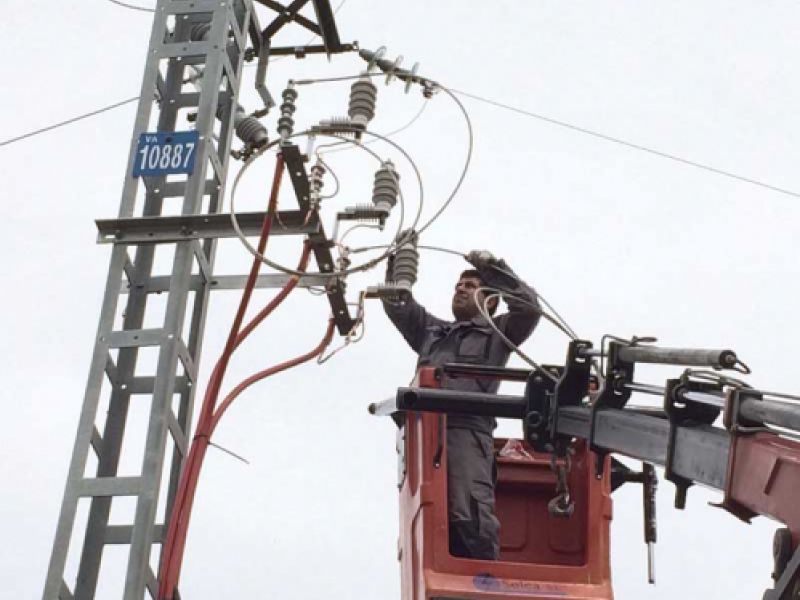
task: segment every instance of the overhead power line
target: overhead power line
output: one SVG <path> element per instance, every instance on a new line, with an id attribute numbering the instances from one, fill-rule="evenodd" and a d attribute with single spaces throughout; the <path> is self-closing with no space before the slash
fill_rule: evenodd
<path id="1" fill-rule="evenodd" d="M 464 91 L 450 88 L 452 92 L 459 94 L 465 97 L 546 122 L 564 128 L 666 159 L 733 179 L 742 182 L 758 186 L 776 192 L 794 197 L 800 198 L 800 193 L 728 171 L 722 170 L 712 166 L 687 159 L 655 149 L 582 127 L 506 104 Z M 0 147 L 91 117 L 138 100 L 138 96 L 101 108 L 43 128 L 35 130 L 7 140 L 0 141 Z"/>
<path id="2" fill-rule="evenodd" d="M 106 0 L 119 6 L 130 9 L 135 10 L 146 12 L 155 12 L 155 10 L 151 8 L 143 7 L 130 4 L 123 2 L 119 0 Z"/>
<path id="3" fill-rule="evenodd" d="M 800 197 L 799 193 L 767 183 L 684 158 L 602 133 L 509 105 L 463 91 L 450 88 L 454 92 L 463 96 L 539 120 L 555 125 L 644 152 L 686 165 L 704 170 L 743 182 L 759 186 L 777 192 L 795 197 Z"/>
<path id="4" fill-rule="evenodd" d="M 0 142 L 0 147 L 5 146 L 24 139 L 55 129 L 78 121 L 92 117 L 113 109 L 133 102 L 140 99 L 136 96 L 101 108 L 66 120 L 55 124 L 38 129 L 4 141 Z"/>

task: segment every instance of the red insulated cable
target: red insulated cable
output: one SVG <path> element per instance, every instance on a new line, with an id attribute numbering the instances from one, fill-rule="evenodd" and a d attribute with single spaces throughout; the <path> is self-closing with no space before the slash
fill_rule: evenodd
<path id="1" fill-rule="evenodd" d="M 234 349 L 277 307 L 296 286 L 300 278 L 296 275 L 292 275 L 288 282 L 274 298 L 243 328 L 235 340 Z M 310 256 L 311 247 L 306 241 L 304 248 L 299 264 L 296 270 L 304 272 L 306 270 Z"/>
<path id="2" fill-rule="evenodd" d="M 219 419 L 217 417 L 213 423 L 198 423 L 198 430 L 184 468 L 187 484 L 180 489 L 173 510 L 173 520 L 184 522 L 187 529 L 200 469 L 211 436 Z M 294 274 L 281 290 L 242 330 L 236 338 L 234 345 L 235 350 L 257 326 L 279 305 L 298 284 L 300 278 Z M 176 587 L 185 543 L 186 533 L 181 537 L 176 529 L 173 535 L 167 537 L 168 543 L 165 543 L 165 552 L 169 551 L 169 557 L 162 557 L 162 565 L 177 563 L 177 573 L 162 569 L 162 581 L 167 581 L 167 573 L 174 582 L 171 589 Z M 297 268 L 298 272 L 306 270 L 310 256 L 310 246 L 306 243 Z M 221 362 L 218 362 L 212 374 L 212 378 L 218 377 Z M 180 509 L 180 517 L 176 516 Z M 163 598 L 169 598 L 168 594 Z"/>
<path id="3" fill-rule="evenodd" d="M 196 433 L 184 466 L 177 491 L 166 536 L 163 543 L 162 550 L 158 596 L 158 600 L 172 600 L 177 585 L 192 505 L 202 462 L 209 442 L 211 421 L 223 378 L 233 350 L 244 338 L 239 335 L 240 327 L 250 300 L 262 261 L 255 257 L 224 349 L 212 373 L 204 398 Z M 268 205 L 267 215 L 263 223 L 257 249 L 259 254 L 264 254 L 272 223 L 272 218 L 276 210 L 284 163 L 283 156 L 278 154 Z"/>
<path id="4" fill-rule="evenodd" d="M 312 350 L 304 354 L 261 371 L 249 377 L 234 388 L 220 405 L 209 428 L 210 432 L 214 431 L 223 414 L 241 392 L 254 383 L 268 377 L 301 364 L 321 354 L 330 343 L 335 331 L 335 321 L 331 318 L 325 334 L 319 344 Z M 189 478 L 194 482 L 189 495 L 185 497 L 185 512 L 187 523 L 194 497 L 194 493 L 199 476 L 199 469 L 208 446 L 210 434 L 202 437 L 196 437 L 193 447 L 193 456 L 195 460 L 191 461 L 192 476 Z M 185 535 L 176 539 L 174 556 L 182 557 L 186 539 Z M 177 585 L 177 576 L 171 590 Z"/>
<path id="5" fill-rule="evenodd" d="M 212 431 L 216 426 L 224 413 L 240 393 L 253 384 L 268 377 L 308 361 L 320 355 L 331 342 L 334 332 L 335 321 L 330 319 L 326 332 L 319 344 L 312 350 L 304 354 L 266 369 L 258 372 L 250 376 L 237 385 L 225 398 L 215 413 L 212 422 Z"/>

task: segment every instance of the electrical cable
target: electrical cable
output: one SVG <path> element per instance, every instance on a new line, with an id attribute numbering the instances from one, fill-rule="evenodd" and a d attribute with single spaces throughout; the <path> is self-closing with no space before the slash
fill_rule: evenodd
<path id="1" fill-rule="evenodd" d="M 427 100 L 424 100 L 419 110 L 411 120 L 399 128 L 383 134 L 385 137 L 391 137 L 409 128 L 420 118 L 428 104 Z M 344 142 L 335 142 L 337 143 L 327 144 L 317 147 L 317 156 L 319 156 L 319 148 L 330 148 L 339 147 L 333 150 L 325 151 L 325 154 L 331 154 L 344 151 L 351 149 L 351 146 Z M 381 140 L 375 138 L 362 142 L 362 145 L 369 145 Z"/>
<path id="2" fill-rule="evenodd" d="M 287 283 L 275 297 L 241 330 L 236 339 L 234 348 L 237 348 L 252 331 L 279 305 L 298 284 L 300 277 L 297 275 L 292 275 Z M 304 244 L 304 249 L 302 253 L 298 270 L 305 271 L 310 256 L 311 246 L 307 241 Z"/>
<path id="3" fill-rule="evenodd" d="M 331 168 L 327 162 L 323 160 L 319 153 L 316 153 L 317 159 L 327 170 L 333 177 L 336 187 L 334 192 L 330 194 L 326 195 L 321 195 L 319 200 L 324 200 L 329 199 L 335 197 L 339 193 L 340 189 L 340 182 L 338 177 L 335 171 Z"/>
<path id="4" fill-rule="evenodd" d="M 463 182 L 470 164 L 473 151 L 474 139 L 472 123 L 468 114 L 464 106 L 454 93 L 447 88 L 437 83 L 437 87 L 449 95 L 457 105 L 461 111 L 465 119 L 468 132 L 468 148 L 464 166 L 455 186 L 449 196 L 442 205 L 426 223 L 417 230 L 418 236 L 434 223 L 450 204 L 460 188 Z"/>
<path id="5" fill-rule="evenodd" d="M 107 1 L 119 6 L 130 9 L 145 12 L 155 13 L 155 9 L 133 5 L 119 0 L 107 0 Z"/>
<path id="6" fill-rule="evenodd" d="M 466 259 L 466 255 L 457 251 L 430 245 L 416 245 L 417 249 L 422 249 L 441 252 L 451 254 Z M 387 248 L 390 245 L 376 245 L 366 246 L 350 249 L 350 253 L 354 254 L 369 251 Z"/>
<path id="7" fill-rule="evenodd" d="M 92 111 L 43 128 L 26 133 L 0 142 L 0 147 L 14 143 L 57 128 L 91 117 L 135 101 L 139 100 L 141 96 L 136 96 Z M 125 8 L 147 12 L 156 12 L 152 9 L 128 4 L 119 0 L 106 0 Z M 339 5 L 334 11 L 336 15 L 347 0 L 342 0 Z M 315 35 L 304 45 L 307 45 L 319 35 Z M 273 61 L 274 62 L 288 57 L 276 57 Z M 256 66 L 255 64 L 244 66 Z"/>
<path id="8" fill-rule="evenodd" d="M 362 72 L 358 74 L 320 78 L 309 78 L 296 80 L 292 79 L 288 82 L 297 86 L 304 85 L 309 85 L 323 83 L 341 82 L 359 79 L 366 77 L 374 78 L 386 76 L 381 72 L 376 72 L 370 73 L 366 72 Z"/>
<path id="9" fill-rule="evenodd" d="M 783 188 L 758 180 L 720 169 L 634 143 L 552 118 L 515 107 L 464 91 L 451 88 L 452 92 L 463 96 L 540 120 L 581 133 L 618 144 L 656 156 L 701 169 L 773 191 L 795 197 L 800 199 L 800 193 Z M 52 130 L 138 100 L 137 96 L 43 128 L 0 142 L 0 147 Z M 276 57 L 273 61 L 279 60 L 286 57 Z"/>
<path id="10" fill-rule="evenodd" d="M 537 296 L 561 323 L 564 327 L 568 336 L 569 336 L 574 340 L 579 338 L 579 337 L 566 321 L 543 296 L 537 291 Z M 502 268 L 495 264 L 490 264 L 489 266 L 498 271 L 521 283 L 524 283 L 521 278 L 511 271 Z"/>
<path id="11" fill-rule="evenodd" d="M 345 247 L 343 245 L 344 240 L 348 234 L 357 229 L 364 228 L 373 229 L 380 228 L 380 225 L 374 224 L 361 223 L 354 225 L 345 231 L 341 236 L 338 241 L 337 245 Z"/>
<path id="12" fill-rule="evenodd" d="M 550 124 L 565 128 L 600 139 L 693 167 L 757 186 L 776 192 L 800 198 L 800 193 L 783 188 L 748 177 L 743 176 L 708 165 L 687 159 L 642 145 L 626 141 L 620 138 L 612 136 L 519 108 L 457 89 L 452 88 L 453 92 L 472 99 L 478 101 L 546 122 Z"/>
<path id="13" fill-rule="evenodd" d="M 558 379 L 542 367 L 525 353 L 504 334 L 494 322 L 487 308 L 489 301 L 494 298 L 498 298 L 505 294 L 499 293 L 490 294 L 485 296 L 482 304 L 478 294 L 490 288 L 481 288 L 476 289 L 473 293 L 474 302 L 482 316 L 508 347 L 527 363 L 536 370 L 542 373 L 556 383 Z"/>
<path id="14" fill-rule="evenodd" d="M 366 331 L 365 321 L 364 292 L 359 295 L 359 301 L 357 304 L 357 315 L 349 332 L 346 334 L 344 342 L 338 347 L 333 350 L 325 357 L 321 352 L 317 358 L 317 363 L 321 365 L 329 360 L 335 355 L 349 346 L 362 340 Z M 355 333 L 360 325 L 361 329 L 359 334 L 356 338 Z"/>
<path id="15" fill-rule="evenodd" d="M 446 248 L 429 245 L 417 245 L 418 250 L 419 248 L 432 251 L 436 251 L 453 255 L 459 256 L 466 259 L 466 255 L 460 252 Z"/>
<path id="16" fill-rule="evenodd" d="M 438 210 L 415 232 L 419 235 L 431 226 L 451 203 L 458 192 L 466 176 L 470 164 L 474 146 L 474 138 L 473 127 L 468 113 L 462 102 L 446 87 L 436 82 L 436 88 L 441 90 L 448 94 L 458 107 L 464 117 L 467 127 L 468 136 L 467 153 L 464 166 L 454 188 Z M 377 72 L 335 77 L 298 80 L 291 80 L 290 83 L 297 85 L 306 85 L 327 82 L 336 82 L 357 79 L 367 76 L 384 76 L 384 73 Z M 363 131 L 397 147 L 386 135 L 379 135 L 364 129 Z M 417 221 L 416 219 L 411 229 L 416 229 Z M 354 132 L 363 130 L 353 128 Z M 354 144 L 360 147 L 364 144 Z"/>
<path id="17" fill-rule="evenodd" d="M 240 328 L 255 285 L 261 263 L 254 259 L 240 302 L 223 351 L 213 370 L 205 394 L 195 435 L 184 464 L 175 497 L 170 519 L 162 549 L 159 585 L 157 599 L 162 600 L 172 600 L 179 576 L 194 496 L 198 481 L 201 466 L 213 431 L 212 427 L 214 408 L 228 363 L 235 348 L 244 338 L 240 336 Z M 265 250 L 271 229 L 272 217 L 276 212 L 278 196 L 283 170 L 283 158 L 280 154 L 277 160 L 268 203 L 267 215 L 263 222 L 258 247 L 261 252 Z"/>
<path id="18" fill-rule="evenodd" d="M 320 355 L 327 347 L 330 343 L 335 332 L 335 321 L 331 318 L 328 323 L 326 331 L 323 337 L 317 346 L 311 351 L 258 372 L 248 377 L 237 385 L 225 398 L 220 404 L 219 408 L 215 411 L 212 423 L 212 429 L 216 428 L 219 421 L 223 415 L 233 402 L 242 392 L 255 383 L 276 374 L 299 365 L 312 359 Z"/>
<path id="19" fill-rule="evenodd" d="M 569 337 L 572 339 L 579 339 L 579 337 L 563 318 L 543 296 L 537 291 L 537 296 L 550 310 L 554 316 L 548 314 L 539 307 L 536 307 L 544 317 Z M 461 252 L 450 249 L 429 245 L 418 245 L 417 248 L 451 254 L 466 259 L 467 255 Z M 372 250 L 381 249 L 387 247 L 386 245 L 376 245 L 357 248 L 349 249 L 350 254 L 354 254 Z M 511 277 L 517 282 L 524 283 L 522 279 L 512 272 L 504 269 L 495 265 L 489 265 L 497 270 Z M 515 298 L 532 306 L 526 299 L 514 296 Z"/>
<path id="20" fill-rule="evenodd" d="M 795 197 L 800 199 L 800 193 L 776 186 L 765 182 L 699 163 L 624 140 L 597 132 L 572 124 L 518 108 L 470 93 L 452 88 L 452 92 L 483 102 L 578 132 L 612 142 L 686 165 L 691 166 L 780 193 Z M 0 147 L 94 116 L 104 112 L 138 100 L 137 96 L 46 127 L 23 134 L 0 142 Z M 279 60 L 286 57 L 276 57 L 273 61 Z"/>
<path id="21" fill-rule="evenodd" d="M 525 304 L 532 308 L 543 317 L 557 328 L 568 337 L 572 339 L 577 339 L 577 336 L 574 336 L 556 319 L 534 303 L 525 297 L 517 295 L 501 289 L 489 286 L 481 286 L 480 290 L 493 292 L 502 296 Z M 537 296 L 539 295 L 537 291 Z"/>
<path id="22" fill-rule="evenodd" d="M 230 218 L 235 232 L 237 236 L 248 251 L 262 262 L 275 269 L 288 274 L 299 274 L 296 270 L 281 265 L 269 259 L 252 246 L 241 229 L 236 216 L 235 205 L 236 190 L 243 175 L 253 162 L 263 155 L 266 151 L 285 140 L 280 138 L 262 147 L 246 161 L 234 180 L 230 198 L 231 206 Z M 355 272 L 368 270 L 387 258 L 396 245 L 400 234 L 403 228 L 404 215 L 401 211 L 401 217 L 394 240 L 382 255 L 363 264 L 342 270 L 323 271 L 311 273 L 299 273 L 303 275 L 326 276 L 332 278 L 342 277 Z M 365 129 L 361 132 L 383 139 L 399 151 L 408 161 L 415 173 L 419 187 L 419 207 L 411 230 L 415 227 L 419 220 L 424 202 L 424 189 L 420 172 L 416 164 L 407 152 L 395 142 L 378 134 Z M 381 159 L 376 153 L 352 140 L 336 134 L 316 132 L 308 130 L 287 136 L 286 140 L 301 136 L 309 136 L 322 135 L 353 143 L 382 163 Z M 401 188 L 399 194 L 402 211 L 404 210 L 404 199 Z"/>
<path id="23" fill-rule="evenodd" d="M 8 145 L 63 126 L 88 118 L 98 115 L 102 113 L 139 100 L 139 95 L 98 109 L 57 123 L 52 125 L 41 128 L 0 142 L 0 147 Z"/>
<path id="24" fill-rule="evenodd" d="M 237 187 L 242 176 L 251 163 L 266 152 L 269 148 L 282 141 L 278 139 L 262 148 L 250 157 L 236 176 L 231 193 L 231 211 L 230 215 L 233 227 L 241 242 L 251 254 L 266 264 L 280 271 L 291 274 L 298 274 L 295 270 L 291 269 L 267 259 L 262 253 L 257 252 L 245 237 L 239 226 L 235 211 L 235 197 Z M 394 246 L 393 243 L 383 255 L 362 265 L 344 270 L 312 273 L 312 275 L 327 275 L 332 278 L 371 268 L 388 256 Z M 412 166 L 417 176 L 420 194 L 419 206 L 415 220 L 417 222 L 421 213 L 424 193 L 421 175 L 413 160 L 401 147 L 391 141 L 387 140 L 403 154 Z M 401 216 L 395 236 L 395 241 L 402 230 L 404 219 L 404 210 L 405 204 L 404 197 L 397 181 L 401 210 Z M 372 150 L 359 145 L 363 150 L 373 156 L 382 165 L 382 159 Z M 356 144 L 356 142 L 335 134 L 324 133 L 324 135 Z M 288 139 L 313 133 L 307 130 L 287 137 Z"/>

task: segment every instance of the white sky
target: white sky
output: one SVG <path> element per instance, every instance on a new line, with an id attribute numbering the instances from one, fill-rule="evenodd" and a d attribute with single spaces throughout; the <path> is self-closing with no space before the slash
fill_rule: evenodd
<path id="1" fill-rule="evenodd" d="M 800 330 L 796 316 L 798 198 L 746 184 L 464 99 L 475 127 L 476 149 L 463 191 L 422 241 L 456 249 L 489 248 L 537 287 L 581 335 L 597 342 L 603 333 L 657 335 L 665 345 L 734 348 L 754 369 L 754 385 L 796 392 L 792 352 Z M 386 1 L 348 0 L 337 17 L 341 38 L 422 63 L 421 73 L 457 88 L 799 192 L 796 164 L 800 135 L 798 57 L 800 8 L 796 2 L 526 2 Z M 408 382 L 415 359 L 375 304 L 370 304 L 365 339 L 322 366 L 308 365 L 255 387 L 232 409 L 216 434 L 217 442 L 251 459 L 250 467 L 211 449 L 197 497 L 182 580 L 183 597 L 398 598 L 394 425 L 366 414 L 366 406 Z M 29 598 L 41 594 L 87 375 L 110 249 L 96 246 L 93 219 L 116 216 L 136 104 L 0 149 L 8 205 L 0 227 L 4 248 L 2 399 L 5 456 L 0 462 L 6 500 L 0 504 L 2 598 Z M 5 89 L 0 141 L 138 94 L 152 16 L 96 0 L 73 4 L 9 0 L 0 27 Z M 692 489 L 685 513 L 672 509 L 672 484 L 662 483 L 659 495 L 658 586 L 647 586 L 638 487 L 615 493 L 612 560 L 618 599 L 759 598 L 770 580 L 772 522 L 745 525 L 707 503 L 721 494 Z M 425 178 L 428 216 L 449 192 L 462 165 L 467 135 L 453 102 L 440 93 L 414 127 L 395 137 L 417 160 Z M 323 300 L 298 291 L 236 355 L 227 383 L 312 347 L 321 335 L 328 310 Z M 447 317 L 452 282 L 463 265 L 453 256 L 426 253 L 415 295 L 434 312 Z M 344 185 L 329 211 L 368 200 L 374 164 L 354 151 L 329 156 Z M 358 58 L 281 60 L 271 67 L 269 87 L 276 96 L 290 77 L 352 74 L 363 66 Z M 306 124 L 346 111 L 347 84 L 300 90 L 297 119 Z M 201 369 L 203 383 L 223 342 L 239 295 L 227 291 L 213 296 Z M 381 84 L 375 131 L 392 131 L 416 114 L 422 97 Z M 544 362 L 562 362 L 566 339 L 544 323 L 523 348 Z M 270 164 L 249 171 L 239 210 L 264 207 Z M 147 406 L 132 406 L 130 449 L 121 466 L 126 475 L 137 471 Z M 250 262 L 236 242 L 220 249 L 219 273 L 243 273 Z M 276 255 L 293 264 L 300 248 L 285 239 L 271 246 Z M 677 370 L 641 370 L 638 378 L 658 384 Z M 242 101 L 250 110 L 258 106 L 250 78 L 244 80 Z M 353 292 L 382 278 L 378 270 L 349 282 Z M 123 579 L 112 577 L 97 597 L 116 598 Z M 353 234 L 353 243 L 378 243 L 389 235 Z M 413 204 L 412 173 L 402 165 L 403 182 Z M 283 41 L 304 42 L 308 34 L 294 30 Z M 126 520 L 132 507 L 121 505 L 112 518 Z M 120 548 L 109 550 L 112 576 Z M 270 294 L 261 291 L 253 303 L 258 307 Z"/>

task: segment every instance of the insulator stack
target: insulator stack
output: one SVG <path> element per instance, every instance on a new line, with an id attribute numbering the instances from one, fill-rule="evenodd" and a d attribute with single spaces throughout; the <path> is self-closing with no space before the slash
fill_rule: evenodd
<path id="1" fill-rule="evenodd" d="M 430 98 L 437 89 L 436 83 L 424 77 L 418 75 L 419 63 L 415 63 L 410 71 L 400 67 L 403 56 L 398 56 L 393 62 L 384 58 L 386 54 L 386 48 L 382 46 L 378 50 L 374 52 L 364 49 L 359 50 L 359 55 L 368 62 L 367 70 L 370 71 L 376 67 L 388 75 L 386 79 L 387 86 L 395 76 L 406 83 L 404 92 L 408 93 L 412 84 L 416 83 L 423 86 L 423 93 L 426 98 Z"/>
<path id="2" fill-rule="evenodd" d="M 361 128 L 365 128 L 370 121 L 374 118 L 377 98 L 377 88 L 368 77 L 363 77 L 352 84 L 351 89 L 348 111 L 352 124 Z"/>
<path id="3" fill-rule="evenodd" d="M 393 263 L 392 274 L 393 283 L 400 287 L 410 289 L 416 281 L 417 277 L 419 261 L 419 254 L 417 248 L 417 234 L 411 231 L 407 231 L 400 234 L 399 238 L 401 241 L 396 249 Z"/>
<path id="4" fill-rule="evenodd" d="M 257 148 L 262 146 L 267 143 L 268 139 L 267 131 L 263 124 L 256 118 L 245 113 L 241 106 L 237 106 L 237 110 L 234 119 L 234 126 L 236 134 L 239 139 L 250 147 Z"/>
<path id="5" fill-rule="evenodd" d="M 381 167 L 376 171 L 374 180 L 372 201 L 376 209 L 383 210 L 388 215 L 397 202 L 399 194 L 399 174 L 395 169 L 393 163 L 389 160 L 383 162 Z"/>
<path id="6" fill-rule="evenodd" d="M 293 115 L 296 109 L 295 101 L 298 95 L 297 91 L 292 87 L 287 87 L 282 93 L 283 102 L 280 106 L 281 116 L 278 120 L 278 131 L 282 138 L 287 139 L 293 133 L 294 125 Z"/>
<path id="7" fill-rule="evenodd" d="M 310 202 L 312 208 L 316 208 L 319 204 L 321 196 L 320 192 L 324 185 L 323 178 L 326 170 L 322 164 L 318 162 L 311 168 L 309 178 Z"/>

